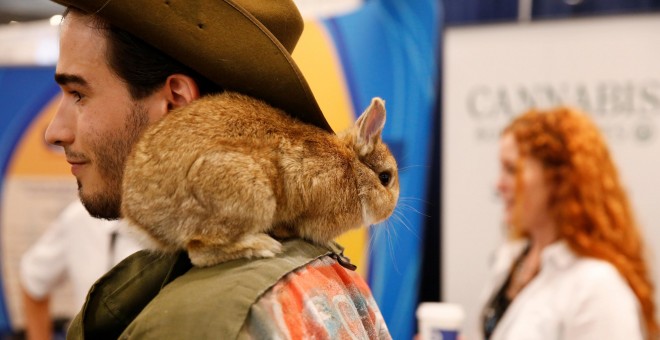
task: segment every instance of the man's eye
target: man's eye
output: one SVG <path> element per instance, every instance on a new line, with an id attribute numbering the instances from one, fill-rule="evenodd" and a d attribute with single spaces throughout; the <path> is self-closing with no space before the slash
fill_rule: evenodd
<path id="1" fill-rule="evenodd" d="M 70 91 L 69 93 L 74 97 L 76 102 L 78 102 L 82 99 L 82 95 L 79 92 L 75 91 Z"/>

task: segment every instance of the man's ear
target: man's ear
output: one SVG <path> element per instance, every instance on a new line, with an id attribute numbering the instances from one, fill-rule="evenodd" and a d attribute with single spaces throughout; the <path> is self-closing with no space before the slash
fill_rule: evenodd
<path id="1" fill-rule="evenodd" d="M 189 76 L 182 74 L 172 74 L 167 78 L 163 89 L 167 100 L 168 111 L 174 109 L 187 105 L 194 100 L 199 98 L 200 95 L 198 86 L 194 80 Z"/>

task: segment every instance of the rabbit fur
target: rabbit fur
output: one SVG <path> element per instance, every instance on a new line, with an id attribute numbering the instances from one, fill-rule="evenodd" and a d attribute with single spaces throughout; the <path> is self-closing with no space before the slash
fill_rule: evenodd
<path id="1" fill-rule="evenodd" d="M 301 237 L 319 244 L 326 244 L 350 229 L 382 222 L 391 215 L 398 199 L 399 187 L 396 161 L 380 137 L 386 119 L 384 102 L 377 97 L 351 128 L 336 135 L 299 121 L 257 99 L 231 92 L 201 98 L 181 108 L 172 111 L 144 132 L 127 159 L 123 182 L 122 217 L 147 240 L 151 248 L 167 252 L 186 249 L 193 265 L 204 267 L 239 258 L 273 256 L 281 251 L 281 244 L 274 238 Z"/>

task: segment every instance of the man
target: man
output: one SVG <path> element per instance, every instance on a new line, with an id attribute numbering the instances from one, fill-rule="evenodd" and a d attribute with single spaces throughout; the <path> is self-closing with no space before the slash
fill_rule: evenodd
<path id="1" fill-rule="evenodd" d="M 184 1 L 56 0 L 68 8 L 62 23 L 59 59 L 55 77 L 63 92 L 62 104 L 46 133 L 47 142 L 63 147 L 78 183 L 80 199 L 93 216 L 114 220 L 120 215 L 122 174 L 126 157 L 143 130 L 176 108 L 182 107 L 204 95 L 226 89 L 244 93 L 268 102 L 303 121 L 331 131 L 305 81 L 290 55 L 302 31 L 302 20 L 291 0 L 212 0 Z M 241 259 L 206 268 L 192 267 L 186 253 L 156 256 L 141 251 L 114 268 L 92 287 L 84 307 L 74 320 L 68 338 L 373 338 L 391 338 L 367 285 L 356 275 L 342 266 L 350 267 L 338 251 L 319 247 L 301 240 L 283 241 L 283 253 L 271 259 Z"/>

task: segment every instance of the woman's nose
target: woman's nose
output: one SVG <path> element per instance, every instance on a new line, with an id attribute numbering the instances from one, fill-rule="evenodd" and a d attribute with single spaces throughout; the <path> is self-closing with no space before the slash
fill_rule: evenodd
<path id="1" fill-rule="evenodd" d="M 505 175 L 501 173 L 500 172 L 496 185 L 496 193 L 501 196 L 502 194 L 506 189 L 507 184 L 506 183 Z"/>

